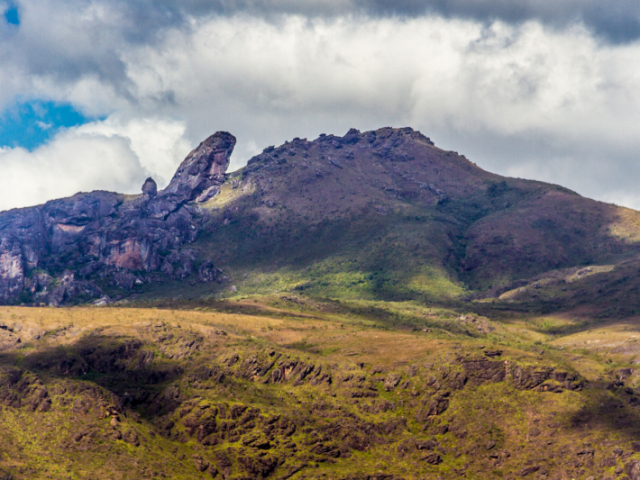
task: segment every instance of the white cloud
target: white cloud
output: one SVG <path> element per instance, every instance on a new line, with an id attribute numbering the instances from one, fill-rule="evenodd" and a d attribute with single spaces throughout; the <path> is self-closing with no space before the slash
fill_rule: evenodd
<path id="1" fill-rule="evenodd" d="M 188 147 L 182 136 L 185 127 L 177 123 L 147 120 L 133 120 L 127 123 L 121 123 L 112 119 L 62 131 L 50 143 L 30 152 L 22 148 L 0 148 L 0 210 L 37 204 L 48 200 L 72 195 L 80 191 L 107 190 L 128 193 L 139 193 L 143 182 L 148 175 L 152 174 L 161 186 L 166 185 L 176 169 L 175 157 L 186 156 Z"/>
<path id="2" fill-rule="evenodd" d="M 159 188 L 164 188 L 172 178 L 180 162 L 191 150 L 189 143 L 184 139 L 185 125 L 180 122 L 145 118 L 136 118 L 125 121 L 112 115 L 104 121 L 90 123 L 76 128 L 76 134 L 82 136 L 93 136 L 100 138 L 116 139 L 121 138 L 127 139 L 130 149 L 143 169 L 155 178 Z"/>
<path id="3" fill-rule="evenodd" d="M 311 22 L 301 17 L 290 17 L 277 24 L 250 17 L 212 18 L 198 23 L 189 32 L 173 31 L 161 45 L 129 50 L 125 58 L 129 80 L 136 86 L 141 103 L 170 93 L 175 103 L 163 105 L 163 110 L 187 120 L 187 134 L 193 141 L 221 128 L 240 136 L 235 165 L 245 162 L 256 147 L 280 142 L 295 136 L 315 136 L 322 132 L 343 133 L 351 126 L 363 129 L 389 125 L 417 127 L 442 145 L 462 152 L 484 166 L 505 175 L 516 172 L 575 188 L 581 193 L 604 199 L 633 197 L 617 194 L 632 187 L 624 173 L 636 170 L 629 152 L 640 148 L 635 130 L 640 120 L 639 66 L 632 59 L 640 57 L 640 44 L 603 45 L 578 25 L 560 32 L 532 22 L 516 27 L 496 22 L 489 30 L 476 22 L 425 18 L 402 21 L 391 19 L 345 19 Z"/>

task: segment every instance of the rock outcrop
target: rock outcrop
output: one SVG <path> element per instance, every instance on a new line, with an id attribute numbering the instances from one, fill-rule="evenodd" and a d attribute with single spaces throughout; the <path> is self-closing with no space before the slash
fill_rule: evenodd
<path id="1" fill-rule="evenodd" d="M 223 182 L 236 139 L 227 132 L 218 132 L 207 139 L 188 155 L 167 187 L 159 193 L 154 179 L 147 179 L 142 188 L 142 195 L 132 198 L 116 193 L 101 191 L 77 194 L 72 197 L 48 202 L 43 205 L 0 213 L 0 303 L 41 303 L 57 305 L 75 297 L 87 300 L 103 296 L 98 280 L 127 289 L 142 281 L 141 273 L 165 270 L 184 276 L 187 267 L 190 273 L 194 268 L 192 256 L 181 251 L 183 245 L 194 241 L 201 229 L 201 219 L 193 202 L 203 202 L 214 196 Z M 205 281 L 211 281 L 213 266 L 207 264 Z"/>
<path id="2" fill-rule="evenodd" d="M 145 196 L 149 198 L 154 197 L 157 195 L 157 185 L 155 181 L 151 178 L 147 178 L 142 187 L 142 191 Z"/>
<path id="3" fill-rule="evenodd" d="M 224 181 L 226 171 L 229 165 L 229 159 L 237 140 L 231 134 L 224 132 L 218 132 L 208 138 L 189 154 L 182 163 L 168 186 L 162 193 L 162 197 L 168 200 L 183 201 L 193 201 L 204 202 L 218 193 L 219 187 Z"/>

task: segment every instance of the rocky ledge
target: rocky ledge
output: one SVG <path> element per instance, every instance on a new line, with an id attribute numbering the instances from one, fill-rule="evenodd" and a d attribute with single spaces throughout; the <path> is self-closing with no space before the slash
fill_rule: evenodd
<path id="1" fill-rule="evenodd" d="M 103 292 L 94 279 L 100 279 L 127 290 L 144 280 L 144 273 L 158 271 L 175 278 L 183 278 L 193 272 L 195 254 L 182 246 L 194 241 L 202 227 L 202 219 L 197 204 L 214 197 L 223 181 L 236 140 L 230 133 L 218 132 L 205 140 L 187 156 L 166 188 L 158 192 L 155 181 L 150 178 L 145 181 L 141 195 L 131 198 L 121 194 L 103 191 L 76 194 L 72 197 L 48 202 L 43 205 L 0 213 L 0 304 L 21 303 L 59 305 L 71 299 L 82 301 L 103 298 Z M 199 279 L 204 282 L 214 281 L 218 272 L 209 260 L 200 266 Z"/>

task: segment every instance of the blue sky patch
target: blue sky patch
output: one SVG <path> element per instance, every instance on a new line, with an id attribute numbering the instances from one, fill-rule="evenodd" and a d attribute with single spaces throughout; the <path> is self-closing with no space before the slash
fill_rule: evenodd
<path id="1" fill-rule="evenodd" d="M 19 25 L 20 23 L 19 15 L 17 6 L 15 4 L 11 3 L 4 13 L 5 19 L 8 24 L 15 25 Z"/>
<path id="2" fill-rule="evenodd" d="M 54 102 L 38 101 L 19 103 L 0 114 L 0 146 L 21 147 L 32 150 L 45 143 L 55 135 L 61 129 L 81 125 L 95 119 L 86 117 L 69 104 L 59 104 Z"/>

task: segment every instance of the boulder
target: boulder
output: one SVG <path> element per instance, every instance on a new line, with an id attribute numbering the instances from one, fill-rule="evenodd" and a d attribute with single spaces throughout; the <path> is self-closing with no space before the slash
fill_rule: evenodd
<path id="1" fill-rule="evenodd" d="M 128 272 L 117 272 L 113 277 L 113 281 L 115 285 L 120 288 L 127 290 L 131 290 L 135 284 L 136 278 L 134 275 Z"/>
<path id="2" fill-rule="evenodd" d="M 211 283 L 217 280 L 218 275 L 222 272 L 215 267 L 213 262 L 211 259 L 207 259 L 199 266 L 198 271 L 198 281 L 201 283 Z"/>
<path id="3" fill-rule="evenodd" d="M 640 462 L 637 460 L 632 460 L 625 465 L 625 471 L 627 474 L 630 480 L 640 480 Z"/>
<path id="4" fill-rule="evenodd" d="M 157 185 L 155 181 L 150 177 L 148 178 L 147 178 L 142 187 L 142 192 L 144 196 L 149 197 L 155 197 L 157 194 Z"/>
<path id="5" fill-rule="evenodd" d="M 439 415 L 445 411 L 446 411 L 449 406 L 448 391 L 443 393 L 439 394 L 432 398 L 427 408 L 427 415 L 431 416 L 434 415 Z"/>

